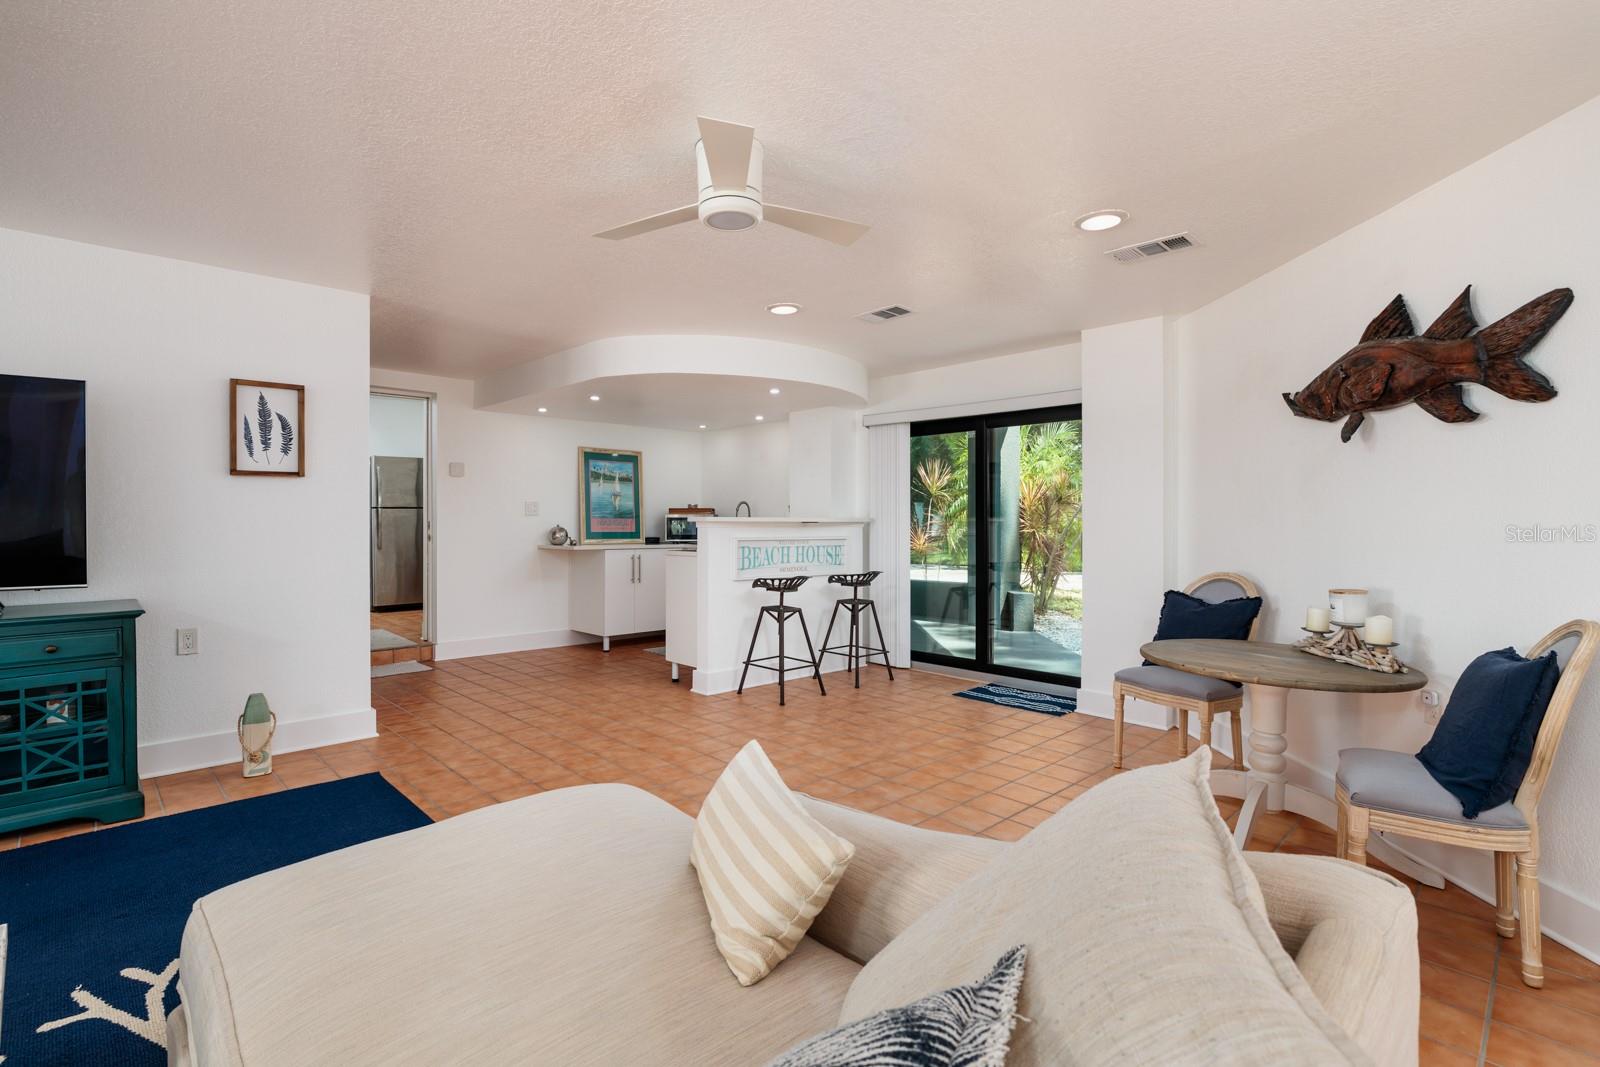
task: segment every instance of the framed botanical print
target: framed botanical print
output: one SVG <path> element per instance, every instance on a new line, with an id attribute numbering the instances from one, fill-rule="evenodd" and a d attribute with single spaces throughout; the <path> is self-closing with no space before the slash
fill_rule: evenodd
<path id="1" fill-rule="evenodd" d="M 642 458 L 640 452 L 580 447 L 578 469 L 579 543 L 637 543 L 643 541 Z"/>
<path id="2" fill-rule="evenodd" d="M 232 378 L 230 385 L 230 475 L 304 476 L 306 467 L 304 434 L 305 386 Z"/>

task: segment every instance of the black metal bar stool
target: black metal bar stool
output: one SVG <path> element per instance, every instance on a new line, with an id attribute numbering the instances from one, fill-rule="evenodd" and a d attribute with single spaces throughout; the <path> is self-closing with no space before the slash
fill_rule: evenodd
<path id="1" fill-rule="evenodd" d="M 830 653 L 846 656 L 855 675 L 855 687 L 860 688 L 861 665 L 864 659 L 870 664 L 872 655 L 881 655 L 891 682 L 894 676 L 874 601 L 861 595 L 862 588 L 871 586 L 881 571 L 829 575 L 828 583 L 852 587 L 852 595 L 837 600 L 824 640 L 822 656 Z M 841 607 L 849 612 L 849 638 L 846 644 L 829 647 L 831 634 Z M 869 611 L 880 643 L 876 648 L 865 643 L 862 624 L 862 614 Z"/>
<path id="2" fill-rule="evenodd" d="M 778 603 L 774 605 L 763 605 L 760 609 L 737 692 L 741 694 L 751 665 L 776 671 L 778 675 L 779 702 L 781 707 L 785 702 L 785 676 L 789 663 L 803 664 L 811 669 L 823 696 L 827 694 L 820 675 L 820 659 L 813 648 L 802 609 L 784 604 L 784 594 L 798 590 L 808 579 L 806 575 L 778 578 L 760 578 L 753 580 L 752 587 L 778 593 Z M 785 623 L 791 616 L 797 616 L 810 658 L 804 659 L 786 654 L 785 641 Z M 770 616 L 776 622 L 778 635 L 778 652 L 776 656 L 754 657 L 754 650 L 760 634 L 763 621 Z"/>

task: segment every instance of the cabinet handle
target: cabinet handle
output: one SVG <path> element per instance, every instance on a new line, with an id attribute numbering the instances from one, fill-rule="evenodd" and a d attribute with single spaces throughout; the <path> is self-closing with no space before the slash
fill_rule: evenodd
<path id="1" fill-rule="evenodd" d="M 46 654 L 56 654 L 59 650 L 57 645 L 52 644 L 44 646 L 43 652 Z"/>

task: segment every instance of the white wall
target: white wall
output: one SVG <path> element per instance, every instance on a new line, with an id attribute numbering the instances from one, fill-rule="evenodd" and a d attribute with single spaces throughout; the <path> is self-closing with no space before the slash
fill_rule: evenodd
<path id="1" fill-rule="evenodd" d="M 914 420 L 965 414 L 976 404 L 986 410 L 1001 411 L 1071 402 L 1077 398 L 1061 396 L 1082 386 L 1082 347 L 1077 342 L 872 379 L 869 385 L 870 401 L 863 414 L 869 417 L 905 412 Z"/>
<path id="2" fill-rule="evenodd" d="M 434 615 L 438 658 L 537 648 L 588 640 L 568 630 L 567 556 L 538 550 L 554 524 L 576 531 L 577 451 L 583 445 L 642 451 L 646 535 L 661 536 L 665 509 L 701 499 L 702 434 L 475 410 L 472 381 L 372 369 L 370 384 L 436 394 L 435 521 L 437 601 Z M 465 464 L 465 477 L 450 478 L 447 467 L 454 461 Z M 531 518 L 523 513 L 525 502 L 537 500 L 541 514 Z"/>
<path id="3" fill-rule="evenodd" d="M 789 417 L 789 515 L 802 517 L 859 518 L 864 516 L 866 504 L 866 433 L 857 410 L 833 407 L 792 412 Z"/>
<path id="4" fill-rule="evenodd" d="M 765 423 L 726 430 L 701 432 L 703 478 L 700 504 L 715 508 L 719 515 L 733 515 L 740 500 L 748 501 L 755 516 L 784 516 L 789 514 L 790 430 L 786 423 Z"/>
<path id="5" fill-rule="evenodd" d="M 426 401 L 421 398 L 387 395 L 371 395 L 369 406 L 369 455 L 379 456 L 425 458 L 427 454 L 427 439 L 428 433 Z"/>
<path id="6" fill-rule="evenodd" d="M 1270 604 L 1263 637 L 1293 639 L 1306 604 L 1322 601 L 1329 586 L 1355 584 L 1372 588 L 1373 608 L 1396 617 L 1400 654 L 1447 686 L 1476 653 L 1513 643 L 1522 651 L 1561 621 L 1600 616 L 1600 543 L 1510 543 L 1505 526 L 1600 522 L 1593 459 L 1600 451 L 1600 261 L 1591 244 L 1600 227 L 1600 103 L 1597 99 L 1180 321 L 1180 572 L 1186 576 L 1216 569 L 1240 569 L 1260 580 Z M 1421 330 L 1469 283 L 1480 323 L 1490 322 L 1551 288 L 1570 286 L 1577 301 L 1530 359 L 1562 392 L 1551 403 L 1521 404 L 1469 385 L 1467 402 L 1483 414 L 1475 423 L 1446 426 L 1414 406 L 1373 414 L 1352 442 L 1340 444 L 1338 425 L 1292 417 L 1278 394 L 1298 389 L 1356 342 L 1368 321 L 1399 291 Z M 1548 927 L 1591 954 L 1600 953 L 1600 794 L 1600 676 L 1580 696 L 1540 809 Z M 1341 747 L 1380 746 L 1414 752 L 1432 732 L 1415 699 L 1295 695 L 1288 724 L 1290 766 L 1325 794 Z M 1489 860 L 1480 853 L 1405 845 L 1435 859 L 1481 894 L 1492 891 Z"/>
<path id="7" fill-rule="evenodd" d="M 239 758 L 233 724 L 251 692 L 264 692 L 280 719 L 277 752 L 373 734 L 368 674 L 365 524 L 367 421 L 368 298 L 361 295 L 0 229 L 0 330 L 7 373 L 82 378 L 87 380 L 89 588 L 5 594 L 8 604 L 137 598 L 148 612 L 138 623 L 140 771 L 147 776 Z M 225 446 L 230 376 L 306 385 L 306 478 L 230 477 Z M 176 657 L 174 630 L 198 627 L 200 654 Z"/>
<path id="8" fill-rule="evenodd" d="M 1080 700 L 1084 710 L 1107 715 L 1113 676 L 1116 670 L 1138 664 L 1137 648 L 1152 636 L 1163 590 L 1172 585 L 1170 532 L 1175 526 L 1177 472 L 1170 445 L 1175 353 L 1169 320 L 1153 318 L 1084 331 L 1082 343 L 1084 511 L 1084 644 Z M 1131 706 L 1125 709 L 1128 719 L 1166 728 L 1166 712 Z"/>

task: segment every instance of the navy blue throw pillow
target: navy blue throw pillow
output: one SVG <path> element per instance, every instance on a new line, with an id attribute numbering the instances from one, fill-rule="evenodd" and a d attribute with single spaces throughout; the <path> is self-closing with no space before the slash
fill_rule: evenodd
<path id="1" fill-rule="evenodd" d="M 1536 721 L 1526 739 L 1526 755 L 1522 755 L 1520 770 L 1515 766 L 1529 719 L 1541 722 L 1553 689 L 1557 666 L 1553 651 L 1535 660 L 1526 659 L 1509 647 L 1478 656 L 1462 674 L 1433 736 L 1416 757 L 1436 780 L 1461 802 L 1464 816 L 1470 819 L 1510 799 L 1527 768 L 1538 726 Z M 1544 697 L 1535 707 L 1537 694 Z"/>
<path id="2" fill-rule="evenodd" d="M 1532 662 L 1545 663 L 1545 669 L 1534 692 L 1501 770 L 1483 803 L 1483 810 L 1491 809 L 1514 798 L 1528 769 L 1541 726 L 1561 673 L 1553 651 Z"/>
<path id="3" fill-rule="evenodd" d="M 1251 627 L 1262 606 L 1262 597 L 1242 597 L 1215 604 L 1176 590 L 1169 590 L 1164 595 L 1162 608 L 1154 640 L 1205 638 L 1245 640 L 1249 637 Z"/>

